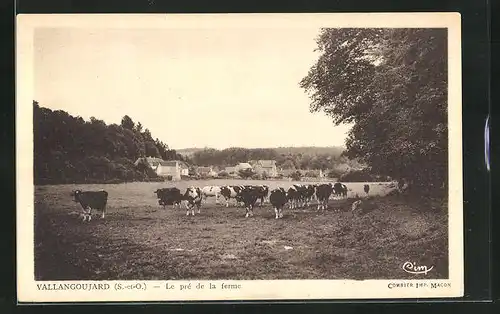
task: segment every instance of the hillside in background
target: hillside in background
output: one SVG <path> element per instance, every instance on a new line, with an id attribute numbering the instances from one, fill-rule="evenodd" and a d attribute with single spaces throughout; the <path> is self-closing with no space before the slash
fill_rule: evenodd
<path id="1" fill-rule="evenodd" d="M 273 149 L 279 154 L 299 154 L 311 156 L 318 155 L 329 155 L 333 157 L 340 157 L 345 148 L 337 146 L 324 147 L 304 146 L 302 147 L 279 147 Z"/>
<path id="2" fill-rule="evenodd" d="M 307 146 L 303 146 L 301 147 L 271 147 L 266 149 L 272 149 L 278 154 L 286 154 L 284 155 L 292 154 L 296 154 L 309 155 L 309 156 L 325 154 L 333 156 L 340 157 L 345 148 L 338 146 L 323 147 Z M 175 150 L 180 154 L 184 156 L 191 157 L 196 153 L 211 148 L 184 148 Z"/>
<path id="3" fill-rule="evenodd" d="M 62 110 L 55 111 L 39 106 L 38 102 L 34 101 L 33 106 L 34 146 L 34 184 L 85 183 L 117 182 L 130 181 L 147 181 L 156 179 L 156 173 L 143 165 L 134 164 L 139 157 L 150 156 L 169 160 L 178 159 L 183 161 L 184 157 L 178 154 L 157 138 L 155 140 L 149 130 L 143 127 L 140 122 L 135 123 L 129 116 L 125 115 L 122 120 L 120 125 L 107 123 L 92 116 L 89 122 L 80 117 L 74 117 Z"/>
<path id="4" fill-rule="evenodd" d="M 178 153 L 184 156 L 190 157 L 195 153 L 204 150 L 204 148 L 184 148 L 182 149 L 176 149 L 177 153 Z"/>

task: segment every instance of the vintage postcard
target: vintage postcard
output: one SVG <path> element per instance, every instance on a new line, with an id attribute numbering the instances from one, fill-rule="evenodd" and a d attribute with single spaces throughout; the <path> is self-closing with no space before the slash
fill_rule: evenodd
<path id="1" fill-rule="evenodd" d="M 464 296 L 462 177 L 461 18 L 458 13 L 366 13 L 362 14 L 175 14 L 131 15 L 17 15 L 17 101 L 16 105 L 17 171 L 17 280 L 18 302 L 304 300 L 435 298 Z"/>

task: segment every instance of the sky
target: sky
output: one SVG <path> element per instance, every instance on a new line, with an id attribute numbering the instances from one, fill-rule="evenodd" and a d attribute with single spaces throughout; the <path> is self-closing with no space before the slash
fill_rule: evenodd
<path id="1" fill-rule="evenodd" d="M 123 116 L 127 115 L 150 130 L 151 134 L 173 148 L 210 147 L 220 149 L 231 147 L 259 148 L 285 146 L 343 146 L 349 126 L 335 126 L 330 118 L 323 113 L 309 113 L 310 98 L 298 84 L 318 58 L 315 39 L 319 32 L 318 28 L 275 28 L 161 29 L 109 29 L 67 28 L 39 28 L 35 30 L 34 97 L 42 106 L 55 110 L 63 110 L 74 116 L 80 116 L 86 120 L 93 116 L 106 122 L 119 124 Z"/>

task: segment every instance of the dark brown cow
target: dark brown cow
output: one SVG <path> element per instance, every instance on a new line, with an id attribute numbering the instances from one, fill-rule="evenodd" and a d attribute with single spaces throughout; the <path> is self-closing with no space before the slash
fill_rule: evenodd
<path id="1" fill-rule="evenodd" d="M 92 209 L 99 210 L 103 212 L 101 218 L 105 218 L 106 207 L 107 203 L 108 194 L 105 190 L 97 191 L 88 191 L 74 190 L 71 194 L 74 198 L 74 202 L 78 202 L 82 206 L 83 212 L 83 221 L 89 221 L 90 223 L 91 217 L 91 213 Z"/>

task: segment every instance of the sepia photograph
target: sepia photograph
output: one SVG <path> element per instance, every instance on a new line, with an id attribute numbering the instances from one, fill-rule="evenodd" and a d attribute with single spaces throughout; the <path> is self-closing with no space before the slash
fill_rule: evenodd
<path id="1" fill-rule="evenodd" d="M 410 297 L 459 296 L 463 291 L 460 59 L 460 16 L 456 14 L 266 14 L 114 16 L 22 16 L 18 32 L 18 57 L 27 62 L 18 61 L 18 191 L 26 196 L 18 196 L 18 276 L 29 300 L 42 298 L 53 300 L 74 296 L 75 300 L 112 300 L 162 300 Z"/>

